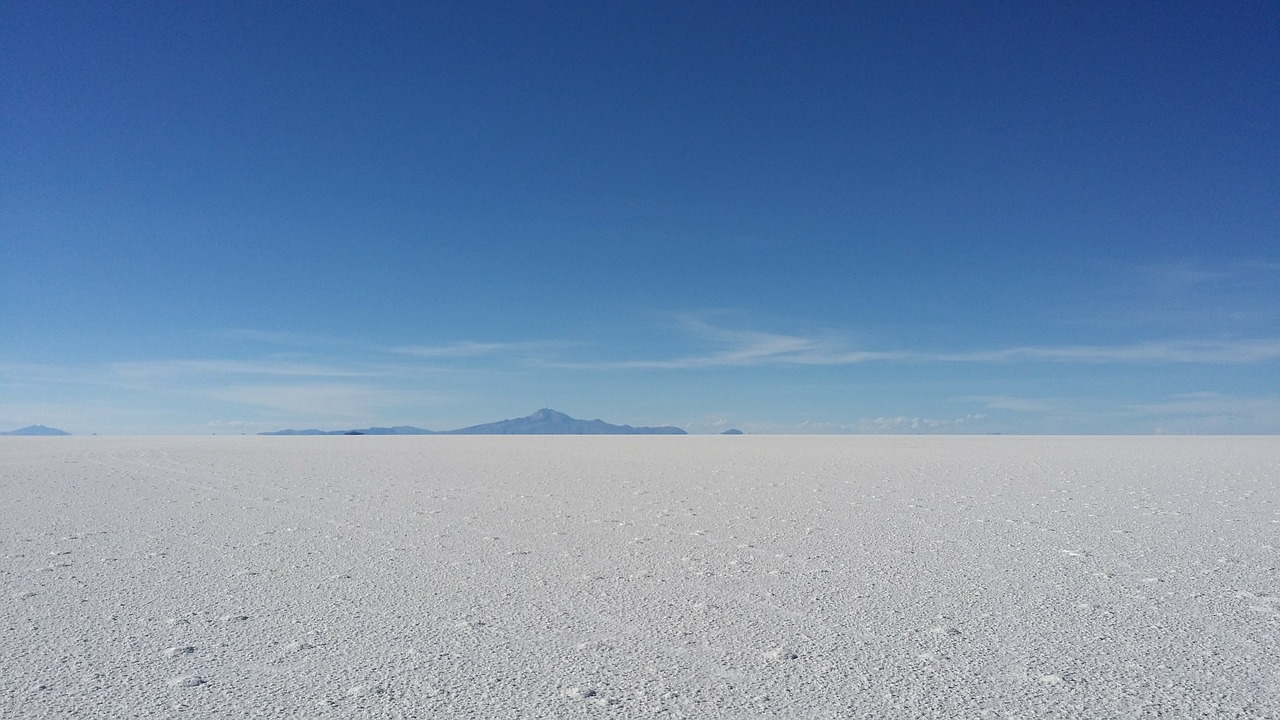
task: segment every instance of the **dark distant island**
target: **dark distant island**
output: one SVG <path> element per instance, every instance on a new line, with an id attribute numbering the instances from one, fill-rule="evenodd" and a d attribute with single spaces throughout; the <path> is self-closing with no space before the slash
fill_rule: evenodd
<path id="1" fill-rule="evenodd" d="M 599 420 L 580 420 L 554 410 L 544 408 L 526 417 L 509 419 L 451 430 L 435 431 L 410 426 L 378 427 L 359 429 L 325 431 L 316 429 L 300 430 L 284 430 L 260 433 L 262 435 L 438 435 L 682 435 L 687 434 L 682 428 L 668 426 L 654 427 L 635 427 L 628 425 L 615 425 Z"/>
<path id="2" fill-rule="evenodd" d="M 744 435 L 743 431 L 736 428 L 731 428 L 724 431 L 720 435 Z"/>
<path id="3" fill-rule="evenodd" d="M 0 432 L 0 436 L 68 436 L 72 434 L 62 430 L 41 425 L 33 425 L 6 432 Z"/>

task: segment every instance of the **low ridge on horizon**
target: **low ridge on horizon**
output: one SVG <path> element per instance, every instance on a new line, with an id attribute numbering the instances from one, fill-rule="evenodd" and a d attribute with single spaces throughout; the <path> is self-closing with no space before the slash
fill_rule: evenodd
<path id="1" fill-rule="evenodd" d="M 70 436 L 72 433 L 59 429 L 37 424 L 5 432 L 0 432 L 0 436 Z"/>
<path id="2" fill-rule="evenodd" d="M 615 425 L 599 419 L 581 420 L 550 408 L 542 408 L 528 416 L 508 419 L 450 430 L 437 431 L 408 426 L 384 427 L 327 431 L 315 429 L 299 430 L 290 429 L 258 433 L 262 435 L 439 435 L 687 435 L 685 430 L 672 426 L 651 427 L 647 426 Z"/>

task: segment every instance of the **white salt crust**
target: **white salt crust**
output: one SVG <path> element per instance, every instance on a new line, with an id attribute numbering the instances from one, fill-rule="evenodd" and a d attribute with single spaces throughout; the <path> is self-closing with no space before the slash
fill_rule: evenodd
<path id="1" fill-rule="evenodd" d="M 555 718 L 603 717 L 1280 718 L 1280 450 L 1278 438 L 829 437 L 363 437 L 303 438 L 0 438 L 0 717 Z"/>

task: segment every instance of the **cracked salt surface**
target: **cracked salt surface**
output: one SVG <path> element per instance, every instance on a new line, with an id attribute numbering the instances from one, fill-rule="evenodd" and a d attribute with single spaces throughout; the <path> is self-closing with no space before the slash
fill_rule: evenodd
<path id="1" fill-rule="evenodd" d="M 1280 556 L 1280 441 L 1274 438 L 468 437 L 0 439 L 0 678 L 0 717 L 511 717 L 1280 717 Z"/>

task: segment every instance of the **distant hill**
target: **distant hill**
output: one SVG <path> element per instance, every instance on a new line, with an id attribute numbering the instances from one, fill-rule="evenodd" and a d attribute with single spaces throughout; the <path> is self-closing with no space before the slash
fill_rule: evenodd
<path id="1" fill-rule="evenodd" d="M 326 431 L 315 429 L 298 430 L 290 429 L 259 433 L 261 435 L 284 436 L 350 435 L 428 435 L 439 434 L 433 431 L 409 426 L 397 426 L 395 427 L 374 427 L 361 429 Z"/>
<path id="2" fill-rule="evenodd" d="M 629 425 L 613 425 L 600 420 L 580 420 L 554 410 L 543 408 L 527 417 L 505 420 L 448 431 L 441 434 L 466 435 L 684 435 L 686 431 L 675 427 L 633 427 Z"/>
<path id="3" fill-rule="evenodd" d="M 628 425 L 613 425 L 600 420 L 580 420 L 554 410 L 544 408 L 527 417 L 504 420 L 447 431 L 434 431 L 408 426 L 400 426 L 389 428 L 378 427 L 363 429 L 324 431 L 315 429 L 301 430 L 285 430 L 259 433 L 263 435 L 379 435 L 684 435 L 685 431 L 676 427 L 635 427 Z"/>
<path id="4" fill-rule="evenodd" d="M 719 434 L 726 435 L 744 435 L 743 431 L 736 428 L 733 428 L 726 430 Z"/>
<path id="5" fill-rule="evenodd" d="M 6 432 L 0 432 L 0 436 L 68 436 L 72 434 L 62 430 L 41 425 L 33 425 Z"/>
<path id="6" fill-rule="evenodd" d="M 332 435 L 343 434 L 344 431 L 324 431 L 317 429 L 306 429 L 302 430 L 290 429 L 284 429 L 282 430 L 258 433 L 259 435 L 278 436 L 309 436 Z"/>

